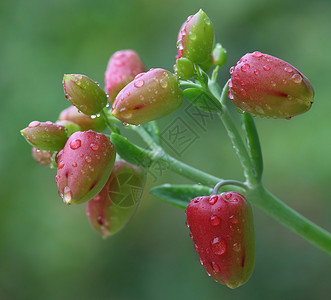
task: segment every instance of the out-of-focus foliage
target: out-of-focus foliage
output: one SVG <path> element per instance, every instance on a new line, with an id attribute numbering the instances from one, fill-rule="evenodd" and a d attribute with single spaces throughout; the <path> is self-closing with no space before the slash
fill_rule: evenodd
<path id="1" fill-rule="evenodd" d="M 1 45 L 0 50 L 0 141 L 0 176 L 1 192 L 0 223 L 0 299 L 212 299 L 327 299 L 331 292 L 331 258 L 295 235 L 259 210 L 254 209 L 255 217 L 257 258 L 255 271 L 249 282 L 238 290 L 231 290 L 216 283 L 206 275 L 195 252 L 185 224 L 184 212 L 166 204 L 145 192 L 141 207 L 131 222 L 122 232 L 104 241 L 90 228 L 85 212 L 85 205 L 67 207 L 60 201 L 54 180 L 55 171 L 36 164 L 32 158 L 30 147 L 18 133 L 32 120 L 55 121 L 60 111 L 69 105 L 63 94 L 61 80 L 64 73 L 85 74 L 103 84 L 103 75 L 109 58 L 116 50 L 132 48 L 138 52 L 148 67 L 159 67 L 171 70 L 176 53 L 176 41 L 178 30 L 187 17 L 202 8 L 213 22 L 217 40 L 228 50 L 227 63 L 220 75 L 220 83 L 225 83 L 229 75 L 228 70 L 243 54 L 257 50 L 282 58 L 301 70 L 310 80 L 316 91 L 315 103 L 310 111 L 289 121 L 257 118 L 257 125 L 260 133 L 265 162 L 264 183 L 277 195 L 291 206 L 325 228 L 331 229 L 330 211 L 331 145 L 330 91 L 331 47 L 331 2 L 319 0 L 269 1 L 248 0 L 208 1 L 186 0 L 180 1 L 124 0 L 120 1 L 56 0 L 44 1 L 2 0 L 0 4 Z M 242 179 L 242 172 L 225 132 L 215 117 L 207 116 L 203 124 L 186 101 L 180 111 L 160 121 L 162 134 L 179 117 L 194 131 L 194 140 L 188 148 L 176 152 L 168 146 L 170 153 L 199 168 L 225 178 Z M 179 184 L 189 182 L 167 171 L 161 173 L 155 168 L 148 181 L 148 187 L 167 182 Z"/>

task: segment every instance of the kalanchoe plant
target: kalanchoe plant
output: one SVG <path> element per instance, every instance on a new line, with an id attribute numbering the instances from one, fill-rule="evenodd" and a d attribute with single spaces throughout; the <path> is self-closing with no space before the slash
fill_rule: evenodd
<path id="1" fill-rule="evenodd" d="M 115 98 L 111 108 L 106 106 L 108 95 L 93 81 L 82 75 L 67 75 L 64 79 L 65 92 L 74 105 L 61 112 L 59 119 L 74 122 L 82 131 L 74 132 L 77 127 L 63 123 L 59 124 L 34 122 L 21 132 L 32 146 L 47 151 L 33 150 L 33 156 L 39 163 L 52 166 L 57 165 L 56 180 L 60 195 L 66 204 L 88 202 L 88 213 L 91 226 L 104 237 L 119 231 L 130 219 L 140 199 L 145 180 L 145 173 L 154 162 L 167 165 L 170 170 L 192 181 L 193 185 L 167 184 L 153 187 L 150 192 L 162 200 L 186 211 L 188 225 L 202 263 L 210 275 L 217 281 L 234 289 L 245 283 L 253 272 L 255 253 L 253 218 L 250 205 L 255 205 L 312 244 L 331 255 L 331 234 L 293 210 L 268 191 L 262 182 L 263 162 L 259 138 L 252 115 L 288 119 L 309 110 L 313 102 L 314 93 L 311 84 L 302 73 L 285 61 L 259 52 L 247 53 L 231 70 L 231 78 L 221 90 L 217 82 L 218 73 L 226 61 L 226 51 L 218 42 L 214 48 L 214 29 L 208 16 L 201 10 L 186 21 L 180 31 L 177 44 L 178 50 L 175 66 L 175 74 L 159 68 L 138 74 L 144 67 L 137 54 L 130 50 L 119 51 L 110 58 L 105 78 L 106 89 L 111 101 Z M 227 180 L 211 175 L 177 160 L 166 153 L 162 146 L 159 130 L 155 120 L 169 115 L 181 106 L 183 95 L 200 110 L 218 115 L 230 139 L 243 169 L 245 181 Z M 142 148 L 134 144 L 124 136 L 123 124 L 129 130 L 140 135 L 149 147 Z M 234 122 L 229 111 L 227 95 L 240 110 L 243 127 Z M 113 168 L 116 152 L 120 159 Z M 95 133 L 108 129 L 110 134 Z M 211 76 L 206 73 L 214 65 Z M 133 197 L 120 197 L 129 194 Z"/>

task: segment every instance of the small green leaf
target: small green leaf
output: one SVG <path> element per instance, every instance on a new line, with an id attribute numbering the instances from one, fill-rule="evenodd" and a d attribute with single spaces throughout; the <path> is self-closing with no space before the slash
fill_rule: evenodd
<path id="1" fill-rule="evenodd" d="M 157 145 L 160 145 L 160 132 L 157 124 L 156 121 L 151 121 L 147 123 L 141 125 L 145 130 L 152 138 Z"/>
<path id="2" fill-rule="evenodd" d="M 222 108 L 221 104 L 217 101 L 216 101 L 201 89 L 195 88 L 188 88 L 183 91 L 184 95 L 194 106 L 203 111 L 211 113 L 216 113 L 221 112 Z"/>
<path id="3" fill-rule="evenodd" d="M 166 184 L 164 185 L 156 186 L 151 189 L 150 193 L 156 196 L 162 200 L 174 206 L 184 209 L 186 208 L 191 200 L 199 196 L 207 196 L 212 193 L 212 189 L 208 187 L 200 185 L 174 185 Z"/>
<path id="4" fill-rule="evenodd" d="M 130 163 L 137 165 L 140 165 L 144 167 L 150 167 L 153 161 L 152 160 L 150 152 L 143 149 L 135 145 L 130 142 L 124 137 L 116 133 L 112 133 L 110 136 L 110 140 L 114 145 L 116 149 L 116 151 L 121 157 L 123 159 Z"/>

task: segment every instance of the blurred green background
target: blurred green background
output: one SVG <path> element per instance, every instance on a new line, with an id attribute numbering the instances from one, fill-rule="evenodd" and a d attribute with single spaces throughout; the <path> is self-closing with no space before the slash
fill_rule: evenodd
<path id="1" fill-rule="evenodd" d="M 228 70 L 243 54 L 257 50 L 282 58 L 297 67 L 309 78 L 315 89 L 317 99 L 310 112 L 290 120 L 256 119 L 261 138 L 265 164 L 264 183 L 274 193 L 292 207 L 323 227 L 331 230 L 330 180 L 331 176 L 331 104 L 330 100 L 331 38 L 331 1 L 245 0 L 218 1 L 174 0 L 163 1 L 147 0 L 95 1 L 83 0 L 1 0 L 0 5 L 1 44 L 0 49 L 0 123 L 0 171 L 1 197 L 0 220 L 0 299 L 231 299 L 331 299 L 331 261 L 330 257 L 280 225 L 259 209 L 254 209 L 255 217 L 257 253 L 255 272 L 247 284 L 235 290 L 231 290 L 215 282 L 207 276 L 199 261 L 186 227 L 184 212 L 160 201 L 146 191 L 140 208 L 128 226 L 120 233 L 104 241 L 90 227 L 85 214 L 85 205 L 66 207 L 61 201 L 54 181 L 55 171 L 38 165 L 31 159 L 30 148 L 18 132 L 32 120 L 55 121 L 60 111 L 68 105 L 63 93 L 61 81 L 64 73 L 84 73 L 103 85 L 103 75 L 110 55 L 120 49 L 136 49 L 148 67 L 161 67 L 171 70 L 176 52 L 176 39 L 179 28 L 188 16 L 203 8 L 214 24 L 217 39 L 228 51 L 228 62 L 220 74 L 220 83 L 224 85 L 229 75 Z M 160 121 L 162 129 L 180 115 L 200 137 L 178 158 L 212 174 L 230 179 L 242 179 L 241 169 L 219 119 L 209 118 L 203 131 L 185 112 L 186 102 L 181 111 Z M 150 177 L 148 187 L 166 182 L 183 183 L 188 181 L 167 171 L 158 176 L 156 182 Z"/>

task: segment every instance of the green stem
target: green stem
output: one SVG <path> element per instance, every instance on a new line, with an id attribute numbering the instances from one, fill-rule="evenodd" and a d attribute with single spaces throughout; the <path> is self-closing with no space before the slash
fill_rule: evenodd
<path id="1" fill-rule="evenodd" d="M 108 128 L 113 132 L 120 133 L 118 129 L 119 128 L 114 127 L 110 120 L 110 115 L 108 110 L 106 109 L 108 108 L 104 108 L 100 113 L 103 117 L 105 121 Z"/>

